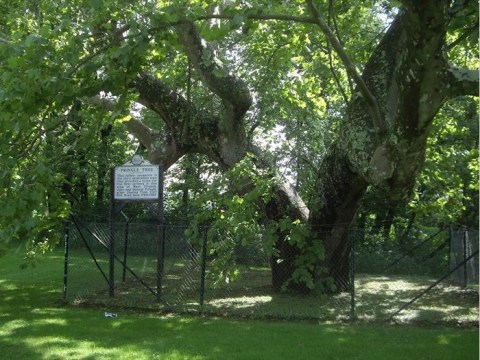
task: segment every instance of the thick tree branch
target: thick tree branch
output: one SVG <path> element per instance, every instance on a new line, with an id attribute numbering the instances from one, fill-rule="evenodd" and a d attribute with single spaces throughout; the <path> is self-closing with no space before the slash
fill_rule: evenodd
<path id="1" fill-rule="evenodd" d="M 377 134 L 383 133 L 385 130 L 379 106 L 377 100 L 370 91 L 348 55 L 333 32 L 325 21 L 321 16 L 318 10 L 311 0 L 305 0 L 314 18 L 316 23 L 321 29 L 342 61 L 348 74 L 354 81 L 367 104 L 371 117 L 373 125 Z"/>
<path id="2" fill-rule="evenodd" d="M 479 96 L 479 69 L 473 70 L 460 68 L 451 66 L 447 71 L 448 97 L 452 98 L 453 97 L 465 95 Z"/>
<path id="3" fill-rule="evenodd" d="M 233 74 L 229 74 L 227 70 L 216 57 L 214 51 L 205 40 L 201 38 L 193 23 L 188 21 L 183 21 L 177 27 L 180 42 L 182 43 L 188 56 L 194 67 L 199 73 L 202 80 L 212 92 L 220 97 L 225 107 L 231 111 L 234 117 L 232 120 L 240 120 L 252 104 L 252 99 L 249 91 L 245 83 Z"/>
<path id="4" fill-rule="evenodd" d="M 154 140 L 154 135 L 153 130 L 144 123 L 139 119 L 133 116 L 131 119 L 124 123 L 129 133 L 136 137 L 146 148 L 150 148 Z"/>
<path id="5" fill-rule="evenodd" d="M 474 4 L 474 8 L 475 7 L 479 6 L 472 0 L 452 0 L 451 3 L 447 13 L 449 15 L 450 19 L 455 17 L 471 4 Z"/>
<path id="6" fill-rule="evenodd" d="M 131 119 L 124 123 L 128 131 L 134 136 L 146 147 L 150 147 L 154 139 L 153 134 L 153 130 L 136 117 L 132 115 Z M 117 102 L 116 99 L 109 98 L 99 95 L 98 95 L 85 99 L 89 104 L 101 109 L 105 111 L 111 112 L 115 110 L 117 106 Z"/>
<path id="7" fill-rule="evenodd" d="M 147 74 L 139 74 L 132 85 L 139 93 L 139 102 L 151 110 L 159 114 L 160 116 L 170 128 L 179 126 L 184 121 L 189 109 L 189 102 L 165 84 L 151 75 Z"/>
<path id="8" fill-rule="evenodd" d="M 182 156 L 186 153 L 185 149 L 178 146 L 173 136 L 156 131 L 148 126 L 138 118 L 135 114 L 131 114 L 131 119 L 125 122 L 124 124 L 128 132 L 139 140 L 139 142 L 147 148 L 149 152 L 150 161 L 154 163 L 161 164 L 165 171 L 173 164 Z M 106 111 L 115 111 L 117 104 L 117 100 L 112 98 L 108 98 L 98 95 L 87 99 L 87 102 Z M 150 105 L 148 102 L 144 101 L 144 104 Z"/>
<path id="9" fill-rule="evenodd" d="M 116 100 L 99 95 L 98 95 L 85 99 L 84 100 L 88 103 L 106 111 L 114 111 L 117 104 Z"/>
<path id="10" fill-rule="evenodd" d="M 257 166 L 264 169 L 268 169 L 273 175 L 272 181 L 274 182 L 274 187 L 276 194 L 276 199 L 271 200 L 269 205 L 276 203 L 275 207 L 281 204 L 285 207 L 282 211 L 286 211 L 284 215 L 288 214 L 292 220 L 298 219 L 306 223 L 309 218 L 310 212 L 308 207 L 303 200 L 300 195 L 290 183 L 276 170 L 276 166 L 273 164 L 263 156 L 263 150 L 257 146 L 250 144 L 249 151 L 255 155 Z"/>
<path id="11" fill-rule="evenodd" d="M 177 152 L 182 155 L 188 152 L 197 152 L 202 153 L 221 163 L 221 156 L 217 153 L 215 144 L 217 140 L 219 119 L 215 116 L 206 111 L 196 108 L 195 105 L 181 95 L 170 88 L 160 80 L 148 74 L 138 75 L 133 85 L 139 93 L 139 97 L 138 102 L 160 115 L 167 127 L 158 136 L 163 138 L 161 142 L 169 144 L 170 147 L 175 147 Z"/>
<path id="12" fill-rule="evenodd" d="M 245 19 L 255 20 L 278 21 L 286 21 L 299 23 L 310 24 L 316 24 L 316 20 L 310 17 L 293 16 L 289 15 L 279 14 L 244 14 Z M 199 17 L 198 20 L 206 20 L 217 19 L 232 20 L 235 15 L 233 14 L 213 14 Z"/>

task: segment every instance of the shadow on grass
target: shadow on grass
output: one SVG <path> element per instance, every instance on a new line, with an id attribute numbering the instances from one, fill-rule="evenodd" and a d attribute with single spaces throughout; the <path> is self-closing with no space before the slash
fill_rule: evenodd
<path id="1" fill-rule="evenodd" d="M 362 320 L 394 320 L 398 322 L 428 322 L 433 324 L 438 323 L 457 323 L 467 325 L 478 325 L 478 291 L 470 289 L 463 289 L 457 286 L 453 286 L 447 283 L 443 283 L 432 289 L 405 309 L 398 313 L 399 309 L 416 297 L 421 291 L 429 287 L 436 280 L 423 276 L 402 276 L 398 275 L 380 276 L 374 276 L 363 274 L 357 277 L 356 288 L 356 316 Z"/>
<path id="2" fill-rule="evenodd" d="M 156 297 L 129 275 L 124 283 L 118 280 L 114 298 L 109 298 L 107 289 L 104 283 L 95 291 L 76 297 L 74 303 L 88 305 L 103 305 L 121 308 L 133 308 L 158 311 L 190 312 L 244 318 L 269 319 L 303 319 L 325 321 L 346 321 L 351 319 L 352 311 L 351 293 L 342 293 L 334 295 L 321 295 L 317 294 L 305 295 L 276 293 L 270 288 L 270 272 L 265 268 L 244 269 L 239 279 L 230 283 L 217 284 L 208 272 L 205 287 L 204 307 L 199 306 L 200 296 L 200 280 L 199 269 L 179 263 L 177 267 L 172 266 L 162 280 L 162 299 L 168 305 L 156 303 Z M 421 276 L 379 276 L 360 274 L 356 276 L 355 307 L 355 318 L 362 321 L 387 322 L 418 322 L 471 325 L 478 325 L 478 291 L 474 289 L 464 289 L 446 284 L 441 284 L 429 292 L 409 307 L 393 317 L 396 311 L 435 281 L 429 278 Z M 141 278 L 155 289 L 156 278 L 152 272 L 144 272 Z"/>
<path id="3" fill-rule="evenodd" d="M 12 258 L 8 264 L 3 257 L 0 261 L 0 346 L 2 358 L 9 359 L 114 359 L 260 359 L 283 358 L 294 359 L 333 358 L 382 359 L 387 358 L 410 359 L 414 358 L 459 359 L 478 358 L 478 332 L 474 329 L 461 330 L 449 329 L 422 329 L 411 327 L 317 325 L 312 323 L 237 321 L 198 317 L 160 317 L 152 313 L 147 314 L 123 310 L 116 319 L 108 319 L 104 317 L 105 308 L 85 309 L 74 307 L 61 307 L 56 304 L 61 295 L 60 291 L 61 281 L 55 275 L 62 266 L 61 259 L 53 259 L 27 271 L 19 270 Z M 249 310 L 275 303 L 290 302 L 290 308 L 297 306 L 286 297 L 273 296 L 253 303 Z M 255 297 L 261 297 L 266 288 L 258 288 Z M 238 299 L 240 288 L 232 289 L 231 293 Z"/>
<path id="4" fill-rule="evenodd" d="M 462 330 L 448 329 L 421 329 L 413 327 L 374 326 L 360 325 L 320 325 L 308 323 L 239 321 L 197 317 L 158 317 L 157 315 L 124 311 L 115 319 L 104 318 L 103 309 L 86 309 L 66 307 L 27 307 L 25 302 L 19 312 L 14 303 L 10 302 L 1 306 L 2 310 L 11 309 L 2 318 L 2 325 L 0 329 L 0 348 L 4 359 L 37 359 L 41 358 L 56 359 L 156 359 L 283 359 L 345 358 L 368 359 L 401 359 L 424 358 L 447 359 L 478 359 L 478 333 L 473 329 Z M 8 289 L 9 296 L 26 300 L 32 297 L 32 289 Z M 47 290 L 39 287 L 38 291 Z"/>
<path id="5" fill-rule="evenodd" d="M 347 293 L 326 296 L 315 294 L 303 296 L 291 294 L 280 294 L 272 291 L 269 269 L 260 267 L 244 268 L 238 281 L 218 283 L 208 271 L 205 284 L 204 307 L 199 306 L 201 269 L 199 262 L 190 262 L 183 259 L 165 259 L 165 274 L 162 279 L 162 302 L 158 303 L 155 296 L 130 274 L 126 272 L 126 282 L 122 281 L 122 267 L 117 262 L 115 269 L 116 279 L 115 298 L 110 298 L 108 292 L 108 284 L 88 256 L 72 253 L 70 259 L 69 282 L 69 301 L 74 304 L 90 306 L 106 306 L 119 309 L 133 309 L 155 311 L 174 311 L 180 313 L 200 313 L 241 318 L 274 319 L 302 319 L 324 321 L 346 321 L 351 319 L 352 311 L 351 294 Z M 398 275 L 381 276 L 377 275 L 357 274 L 355 284 L 355 318 L 361 321 L 386 322 L 393 320 L 397 322 L 444 324 L 457 324 L 478 326 L 478 289 L 464 289 L 444 283 L 437 286 L 406 309 L 394 316 L 397 310 L 434 282 L 434 279 L 424 276 Z M 155 293 L 157 281 L 155 273 L 156 265 L 153 257 L 133 256 L 129 260 L 129 265 Z M 63 256 L 59 253 L 49 255 L 49 263 L 56 263 L 55 270 L 47 271 L 43 268 L 22 270 L 18 276 L 30 276 L 52 282 L 52 273 L 59 274 L 55 286 L 58 290 L 62 288 L 60 274 L 63 264 Z M 101 267 L 107 272 L 108 264 L 106 256 L 98 259 Z M 10 274 L 13 281 L 17 275 L 18 269 Z M 30 298 L 35 295 L 23 294 L 26 302 Z"/>

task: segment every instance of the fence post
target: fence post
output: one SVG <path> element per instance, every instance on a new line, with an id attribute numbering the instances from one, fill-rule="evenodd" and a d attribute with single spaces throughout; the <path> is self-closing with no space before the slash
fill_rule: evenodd
<path id="1" fill-rule="evenodd" d="M 164 268 L 165 236 L 166 229 L 166 225 L 162 218 L 160 226 L 160 232 L 157 257 L 157 291 L 156 293 L 157 297 L 157 301 L 160 302 L 162 298 L 162 284 Z"/>
<path id="2" fill-rule="evenodd" d="M 350 313 L 350 317 L 352 321 L 355 319 L 355 305 L 356 307 L 355 300 L 355 231 L 351 231 L 351 238 L 350 269 L 351 275 L 350 273 L 351 291 Z"/>
<path id="3" fill-rule="evenodd" d="M 203 237 L 202 242 L 201 265 L 201 269 L 200 290 L 200 305 L 202 308 L 204 304 L 205 286 L 206 265 L 207 245 L 207 234 L 206 227 L 202 227 L 202 233 Z"/>
<path id="4" fill-rule="evenodd" d="M 463 260 L 464 262 L 467 257 L 467 251 L 468 229 L 464 227 L 463 234 L 462 242 L 463 246 Z M 463 268 L 463 287 L 466 288 L 468 284 L 467 261 L 466 263 L 465 261 Z"/>
<path id="5" fill-rule="evenodd" d="M 67 300 L 68 278 L 68 265 L 69 249 L 70 227 L 68 222 L 67 222 L 65 227 L 64 242 L 64 267 L 63 288 L 63 298 L 65 302 Z"/>
<path id="6" fill-rule="evenodd" d="M 449 243 L 448 260 L 448 270 L 450 270 L 452 266 L 452 253 L 453 249 L 452 245 L 453 241 L 453 227 L 454 226 L 450 225 L 449 232 Z"/>
<path id="7" fill-rule="evenodd" d="M 114 296 L 114 282 L 115 278 L 114 274 L 115 248 L 114 224 L 115 210 L 115 203 L 114 192 L 113 190 L 115 185 L 114 182 L 114 167 L 111 170 L 111 176 L 110 180 L 111 184 L 110 199 L 110 204 L 109 227 L 110 236 L 109 251 L 109 296 L 112 297 Z"/>
<path id="8" fill-rule="evenodd" d="M 126 274 L 127 254 L 128 250 L 129 234 L 129 221 L 128 218 L 125 224 L 124 239 L 124 248 L 123 267 L 122 282 L 124 283 L 126 280 Z"/>

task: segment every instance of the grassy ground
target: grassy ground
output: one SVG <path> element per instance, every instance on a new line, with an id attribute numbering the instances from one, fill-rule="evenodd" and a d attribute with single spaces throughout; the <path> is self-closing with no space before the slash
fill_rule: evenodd
<path id="1" fill-rule="evenodd" d="M 162 316 L 152 313 L 138 313 L 123 310 L 116 319 L 105 318 L 104 312 L 112 309 L 98 308 L 82 308 L 60 305 L 63 259 L 58 255 L 50 255 L 42 259 L 34 268 L 20 269 L 21 254 L 10 251 L 0 258 L 0 353 L 3 359 L 156 359 L 386 359 L 478 359 L 478 328 L 461 329 L 441 327 L 424 328 L 411 326 L 345 325 L 284 322 L 240 321 L 201 317 Z"/>
<path id="2" fill-rule="evenodd" d="M 165 263 L 165 275 L 162 281 L 163 286 L 162 298 L 176 309 L 220 315 L 228 315 L 242 318 L 269 319 L 311 319 L 337 321 L 351 319 L 351 294 L 345 293 L 330 296 L 315 294 L 303 296 L 291 294 L 281 294 L 271 291 L 270 269 L 259 267 L 244 267 L 237 281 L 215 285 L 207 269 L 205 300 L 203 308 L 198 307 L 200 296 L 200 263 L 182 259 L 166 258 Z M 355 315 L 358 320 L 370 322 L 429 323 L 452 323 L 464 325 L 478 324 L 478 289 L 465 289 L 442 282 L 406 309 L 395 315 L 395 313 L 418 294 L 436 281 L 432 277 L 417 275 L 392 275 L 386 276 L 362 274 L 357 274 L 355 284 Z M 125 282 L 120 281 L 122 272 L 120 265 L 116 263 L 117 285 L 115 290 L 117 295 L 114 299 L 109 298 L 106 282 L 85 251 L 71 253 L 69 279 L 69 299 L 80 304 L 100 304 L 119 307 L 133 307 L 157 310 L 162 309 L 163 305 L 156 302 L 155 297 L 128 272 Z M 154 257 L 130 256 L 127 262 L 141 278 L 156 291 L 156 261 Z M 98 252 L 99 265 L 108 273 L 108 263 L 106 251 Z"/>

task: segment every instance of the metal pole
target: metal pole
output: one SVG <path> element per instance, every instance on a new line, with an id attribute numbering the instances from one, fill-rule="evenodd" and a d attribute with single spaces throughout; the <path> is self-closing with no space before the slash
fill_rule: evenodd
<path id="1" fill-rule="evenodd" d="M 125 282 L 126 278 L 126 274 L 127 254 L 128 249 L 129 231 L 129 222 L 128 219 L 126 223 L 125 223 L 124 242 L 124 250 L 123 265 L 123 269 L 122 282 Z"/>
<path id="2" fill-rule="evenodd" d="M 64 237 L 64 268 L 63 289 L 63 298 L 65 302 L 67 300 L 68 278 L 68 268 L 69 246 L 69 240 L 70 234 L 69 227 L 69 223 L 66 224 L 66 225 Z"/>
<path id="3" fill-rule="evenodd" d="M 206 265 L 207 245 L 207 232 L 206 227 L 203 227 L 202 230 L 203 237 L 202 244 L 201 266 L 201 270 L 200 289 L 200 305 L 202 308 L 204 304 L 205 286 Z"/>
<path id="4" fill-rule="evenodd" d="M 467 269 L 467 263 L 465 260 L 467 257 L 467 243 L 468 233 L 468 229 L 464 229 L 462 242 L 463 244 L 463 258 L 464 262 L 463 271 L 463 287 L 466 288 L 468 284 L 468 283 L 467 276 L 468 278 Z"/>
<path id="5" fill-rule="evenodd" d="M 159 225 L 160 227 L 159 240 L 157 256 L 157 301 L 161 302 L 162 296 L 162 282 L 164 266 L 164 261 L 165 239 L 165 225 L 163 222 Z"/>
<path id="6" fill-rule="evenodd" d="M 112 297 L 114 296 L 114 262 L 115 258 L 114 245 L 114 233 L 113 224 L 115 213 L 115 204 L 114 193 L 115 189 L 114 178 L 114 168 L 111 171 L 111 185 L 110 208 L 109 227 L 110 233 L 109 256 L 109 296 Z"/>
<path id="7" fill-rule="evenodd" d="M 450 225 L 449 234 L 449 243 L 448 260 L 448 270 L 450 270 L 452 266 L 452 251 L 453 231 L 453 227 L 454 226 Z"/>
<path id="8" fill-rule="evenodd" d="M 350 278 L 351 284 L 351 297 L 350 312 L 350 316 L 351 320 L 355 320 L 355 305 L 356 307 L 355 300 L 355 236 L 352 236 L 351 242 L 350 267 L 351 274 Z M 353 232 L 353 235 L 355 235 L 355 232 Z"/>
<path id="9" fill-rule="evenodd" d="M 163 169 L 159 165 L 158 169 L 159 173 L 158 194 L 158 218 L 160 226 L 159 242 L 158 246 L 157 261 L 157 300 L 159 303 L 162 299 L 162 284 L 164 268 L 165 246 L 165 237 L 166 225 L 164 220 L 163 201 Z"/>

